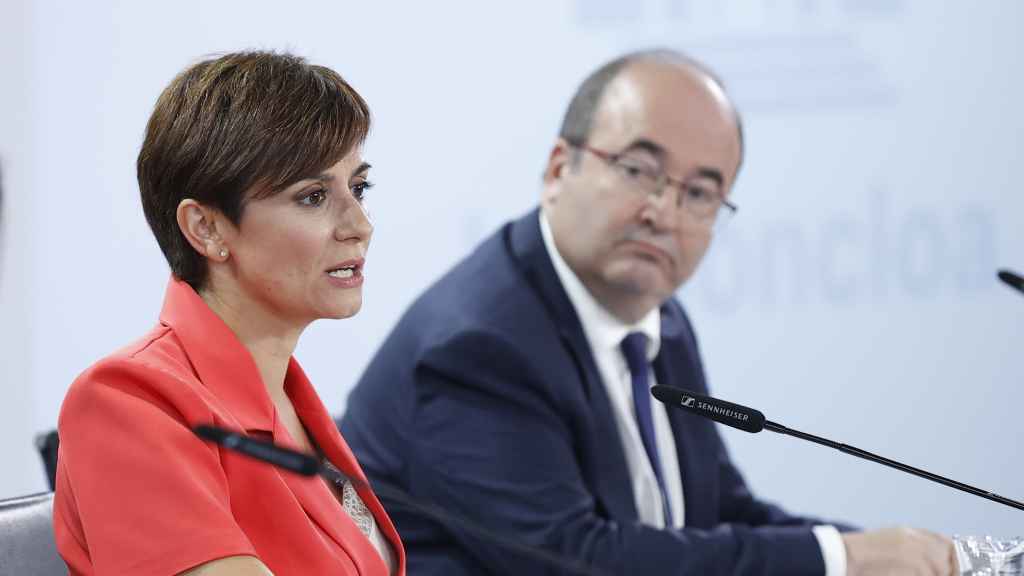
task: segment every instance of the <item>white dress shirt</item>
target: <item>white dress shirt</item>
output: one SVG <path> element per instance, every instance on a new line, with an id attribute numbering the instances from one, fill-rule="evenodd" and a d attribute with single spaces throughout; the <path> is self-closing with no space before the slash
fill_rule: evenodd
<path id="1" fill-rule="evenodd" d="M 621 341 L 631 332 L 642 332 L 647 338 L 647 357 L 650 362 L 657 356 L 660 346 L 660 311 L 656 308 L 635 324 L 629 325 L 620 321 L 598 303 L 563 259 L 557 249 L 548 223 L 542 209 L 540 221 L 544 244 L 560 281 L 578 316 L 612 407 L 632 483 L 636 508 L 641 522 L 657 528 L 666 528 L 662 495 L 651 463 L 643 444 L 634 414 L 630 372 L 620 348 Z M 656 442 L 673 522 L 672 528 L 683 528 L 685 516 L 683 482 L 673 481 L 681 476 L 674 438 L 664 403 L 652 402 L 651 406 Z M 836 527 L 823 525 L 812 528 L 825 559 L 826 576 L 846 576 L 846 548 Z M 650 369 L 649 382 L 652 386 L 658 384 L 654 372 Z"/>

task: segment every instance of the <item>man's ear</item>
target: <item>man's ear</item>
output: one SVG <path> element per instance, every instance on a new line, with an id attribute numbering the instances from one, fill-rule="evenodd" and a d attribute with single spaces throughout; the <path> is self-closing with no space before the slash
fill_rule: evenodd
<path id="1" fill-rule="evenodd" d="M 562 187 L 562 179 L 575 167 L 571 166 L 575 160 L 576 151 L 565 139 L 559 138 L 551 150 L 543 175 L 543 182 L 542 203 L 549 204 L 555 203 Z"/>
<path id="2" fill-rule="evenodd" d="M 176 217 L 179 228 L 190 245 L 200 254 L 214 261 L 223 262 L 229 257 L 230 249 L 228 245 L 230 226 L 219 210 L 201 204 L 190 198 L 185 198 L 179 204 L 176 211 Z"/>
<path id="3" fill-rule="evenodd" d="M 561 178 L 566 170 L 572 168 L 571 164 L 574 160 L 576 152 L 572 146 L 563 138 L 559 138 L 555 143 L 550 152 L 548 160 L 543 176 L 543 180 L 546 184 Z"/>

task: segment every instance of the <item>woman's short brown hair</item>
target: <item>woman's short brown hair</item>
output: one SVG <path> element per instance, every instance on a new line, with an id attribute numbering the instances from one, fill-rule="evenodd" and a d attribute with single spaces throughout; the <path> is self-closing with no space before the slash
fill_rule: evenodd
<path id="1" fill-rule="evenodd" d="M 328 68 L 309 64 L 302 58 L 288 54 L 254 51 L 228 54 L 193 65 L 179 74 L 162 92 L 147 125 L 145 136 L 137 161 L 137 174 L 145 216 L 175 276 L 197 289 L 203 288 L 207 275 L 206 259 L 187 242 L 177 223 L 177 206 L 186 197 L 215 208 L 237 225 L 243 213 L 247 191 L 258 197 L 271 195 L 297 181 L 318 174 L 339 161 L 365 139 L 370 125 L 370 112 L 364 100 L 340 75 Z"/>

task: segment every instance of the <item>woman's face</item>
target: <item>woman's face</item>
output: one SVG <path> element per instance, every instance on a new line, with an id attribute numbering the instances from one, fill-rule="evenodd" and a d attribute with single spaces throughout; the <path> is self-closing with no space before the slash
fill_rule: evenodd
<path id="1" fill-rule="evenodd" d="M 346 318 L 359 311 L 362 301 L 363 266 L 373 229 L 364 206 L 364 195 L 372 185 L 367 181 L 369 165 L 362 161 L 360 150 L 356 149 L 337 163 L 316 177 L 296 182 L 273 196 L 248 200 L 238 225 L 226 240 L 230 256 L 226 262 L 232 269 L 238 296 L 277 320 L 290 324 L 304 325 L 319 318 Z"/>

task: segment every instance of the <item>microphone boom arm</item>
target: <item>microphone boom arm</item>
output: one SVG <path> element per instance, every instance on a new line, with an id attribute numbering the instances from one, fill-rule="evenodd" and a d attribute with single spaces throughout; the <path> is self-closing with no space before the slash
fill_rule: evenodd
<path id="1" fill-rule="evenodd" d="M 835 449 L 844 453 L 880 464 L 965 492 L 1020 510 L 1024 510 L 1024 503 L 1001 496 L 990 491 L 983 490 L 927 471 L 904 464 L 849 445 L 837 442 L 787 427 L 769 420 L 765 420 L 764 428 L 770 431 L 799 438 L 817 444 Z"/>
<path id="2" fill-rule="evenodd" d="M 900 462 L 879 456 L 861 449 L 796 430 L 766 419 L 763 413 L 752 408 L 696 393 L 689 390 L 663 385 L 654 385 L 650 393 L 658 400 L 668 406 L 751 433 L 758 433 L 765 429 L 781 434 L 792 436 L 817 444 L 835 449 L 844 453 L 880 464 L 977 496 L 1020 510 L 1024 510 L 1024 503 L 907 465 Z"/>

